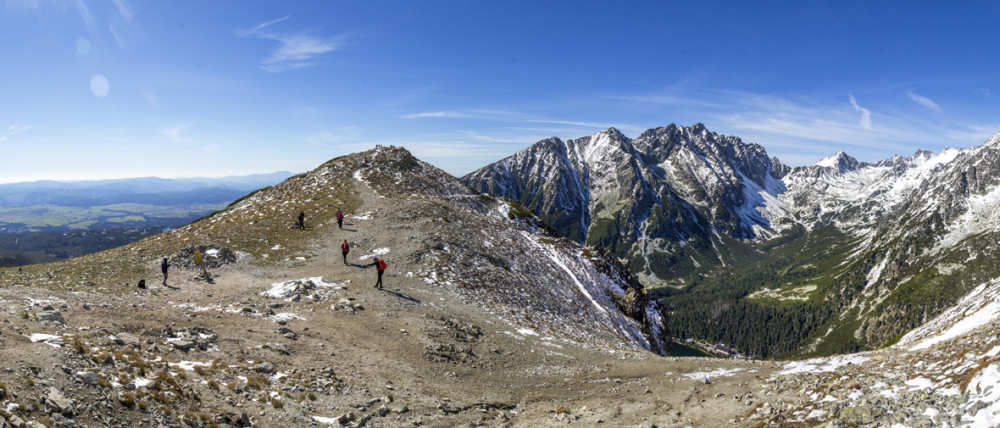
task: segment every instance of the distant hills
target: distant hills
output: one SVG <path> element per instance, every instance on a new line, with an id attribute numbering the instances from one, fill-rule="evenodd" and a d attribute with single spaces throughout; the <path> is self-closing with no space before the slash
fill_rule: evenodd
<path id="1" fill-rule="evenodd" d="M 233 201 L 253 191 L 279 183 L 294 173 L 284 171 L 275 173 L 215 178 L 186 178 L 168 179 L 152 177 L 93 181 L 46 181 L 0 184 L 0 266 L 16 266 L 54 261 L 88 254 L 123 245 L 160 232 L 165 228 L 179 227 L 213 212 L 223 209 Z"/>
<path id="2" fill-rule="evenodd" d="M 283 172 L 214 178 L 184 178 L 168 179 L 153 177 L 91 181 L 46 181 L 0 184 L 0 233 L 15 233 L 157 226 L 179 226 L 219 209 L 252 191 L 275 184 L 291 176 L 291 172 Z"/>

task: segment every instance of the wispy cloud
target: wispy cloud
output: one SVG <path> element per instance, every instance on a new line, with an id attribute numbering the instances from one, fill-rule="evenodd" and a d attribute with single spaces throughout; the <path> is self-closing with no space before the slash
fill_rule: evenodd
<path id="1" fill-rule="evenodd" d="M 4 133 L 0 134 L 0 142 L 4 142 L 10 137 L 16 134 L 26 131 L 31 128 L 29 126 L 11 125 L 7 129 Z"/>
<path id="2" fill-rule="evenodd" d="M 235 33 L 241 37 L 251 37 L 260 39 L 278 41 L 281 45 L 266 58 L 262 62 L 261 69 L 270 72 L 281 72 L 293 70 L 313 65 L 312 58 L 336 50 L 343 44 L 343 36 L 335 37 L 317 37 L 302 31 L 295 33 L 270 31 L 270 27 L 290 19 L 291 15 L 279 18 L 262 23 L 248 30 L 240 30 Z"/>
<path id="3" fill-rule="evenodd" d="M 861 113 L 860 124 L 864 129 L 871 130 L 873 129 L 871 117 L 871 111 L 867 109 L 860 106 L 857 102 L 853 94 L 849 94 L 849 99 L 851 104 L 856 111 Z"/>
<path id="4" fill-rule="evenodd" d="M 530 120 L 526 122 L 533 123 L 541 123 L 548 124 L 565 125 L 576 126 L 586 128 L 605 129 L 615 127 L 615 125 L 606 123 L 579 122 L 575 121 L 547 120 Z"/>
<path id="5" fill-rule="evenodd" d="M 927 108 L 934 111 L 941 111 L 941 109 L 935 102 L 928 98 L 917 94 L 909 90 L 906 93 L 910 99 Z"/>
<path id="6" fill-rule="evenodd" d="M 453 111 L 438 111 L 434 112 L 424 112 L 405 115 L 401 118 L 410 119 L 433 118 L 474 118 L 479 117 L 473 114 Z"/>
<path id="7" fill-rule="evenodd" d="M 162 130 L 163 135 L 173 141 L 178 142 L 183 142 L 187 140 L 182 137 L 181 133 L 189 128 L 193 125 L 187 121 L 182 123 L 178 123 L 171 127 Z"/>
<path id="8" fill-rule="evenodd" d="M 901 114 L 878 113 L 860 105 L 858 99 L 849 93 L 848 103 L 843 103 L 838 96 L 810 97 L 798 95 L 779 95 L 727 90 L 707 90 L 703 88 L 698 90 L 699 103 L 694 105 L 686 101 L 691 97 L 684 92 L 665 95 L 658 93 L 653 96 L 628 96 L 616 98 L 627 102 L 621 109 L 629 111 L 641 111 L 676 120 L 691 120 L 703 122 L 712 131 L 741 137 L 745 141 L 761 144 L 771 154 L 790 164 L 808 164 L 837 151 L 843 150 L 862 160 L 874 161 L 898 154 L 904 155 L 912 153 L 919 148 L 939 150 L 945 146 L 966 147 L 982 143 L 1000 128 L 991 123 L 977 123 L 970 121 L 952 121 L 946 124 Z M 651 108 L 650 103 L 660 106 Z"/>

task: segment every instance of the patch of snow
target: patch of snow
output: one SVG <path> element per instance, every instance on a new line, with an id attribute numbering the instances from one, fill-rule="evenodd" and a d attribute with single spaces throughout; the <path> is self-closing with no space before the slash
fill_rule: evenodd
<path id="1" fill-rule="evenodd" d="M 603 313 L 607 314 L 606 309 L 596 301 L 590 293 L 577 277 L 561 259 L 559 255 L 555 251 L 550 248 L 546 247 L 546 251 L 550 259 L 567 273 L 578 288 L 595 307 Z"/>
<path id="2" fill-rule="evenodd" d="M 287 312 L 283 312 L 281 313 L 277 313 L 269 318 L 276 322 L 285 321 L 296 319 L 299 320 L 306 320 L 306 319 L 297 315 L 293 313 Z"/>
<path id="3" fill-rule="evenodd" d="M 905 384 L 911 387 L 911 390 L 921 390 L 929 388 L 933 386 L 934 382 L 930 379 L 923 377 L 917 377 L 917 378 L 906 380 Z"/>
<path id="4" fill-rule="evenodd" d="M 696 372 L 688 373 L 684 374 L 684 377 L 694 380 L 699 380 L 710 379 L 718 377 L 731 377 L 744 370 L 740 368 L 736 368 L 728 369 L 722 368 L 714 371 L 708 372 Z"/>
<path id="5" fill-rule="evenodd" d="M 41 342 L 47 345 L 57 348 L 61 347 L 63 345 L 63 341 L 62 336 L 38 333 L 34 333 L 29 336 L 30 341 L 33 343 Z"/>
<path id="6" fill-rule="evenodd" d="M 373 257 L 382 256 L 390 252 L 390 248 L 386 247 L 382 247 L 384 248 L 379 248 L 372 250 L 370 254 L 367 254 L 359 257 L 359 260 L 364 260 L 368 259 L 369 260 L 373 258 Z"/>
<path id="7" fill-rule="evenodd" d="M 974 416 L 968 415 L 963 416 L 963 421 L 971 422 L 968 426 L 977 428 L 996 427 L 1000 420 L 1000 388 L 996 387 L 1000 382 L 1000 371 L 997 367 L 997 364 L 991 364 L 981 371 L 969 382 L 965 392 L 969 394 L 969 403 L 974 403 L 978 401 L 989 403 L 988 407 L 981 410 Z"/>
<path id="8" fill-rule="evenodd" d="M 193 371 L 197 366 L 206 367 L 210 367 L 212 363 L 208 362 L 198 362 L 186 361 L 182 361 L 178 363 L 168 363 L 168 366 L 182 369 L 186 371 Z"/>
<path id="9" fill-rule="evenodd" d="M 877 283 L 881 276 L 882 272 L 886 266 L 888 262 L 888 257 L 886 257 L 877 265 L 870 270 L 866 277 L 867 279 L 867 283 L 865 287 L 865 292 L 876 283 Z"/>
<path id="10" fill-rule="evenodd" d="M 516 329 L 518 333 L 526 336 L 539 336 L 539 334 L 533 330 L 528 328 L 527 328 Z"/>
<path id="11" fill-rule="evenodd" d="M 984 195 L 971 195 L 966 199 L 967 209 L 963 214 L 949 225 L 947 234 L 940 239 L 935 247 L 931 250 L 931 254 L 956 245 L 967 237 L 986 232 L 994 232 L 1000 230 L 1000 216 L 995 215 L 1000 207 L 1000 185 Z"/>
<path id="12" fill-rule="evenodd" d="M 777 373 L 778 376 L 799 373 L 823 372 L 834 371 L 848 364 L 856 365 L 861 364 L 870 359 L 866 354 L 854 354 L 842 355 L 831 357 L 817 358 L 808 360 L 786 363 L 783 370 Z"/>
<path id="13" fill-rule="evenodd" d="M 908 349 L 914 351 L 928 348 L 933 345 L 956 337 L 969 332 L 994 320 L 1000 316 L 1000 281 L 994 280 L 989 283 L 982 284 L 968 294 L 954 306 L 934 319 L 905 335 L 900 341 L 900 346 L 924 339 Z"/>

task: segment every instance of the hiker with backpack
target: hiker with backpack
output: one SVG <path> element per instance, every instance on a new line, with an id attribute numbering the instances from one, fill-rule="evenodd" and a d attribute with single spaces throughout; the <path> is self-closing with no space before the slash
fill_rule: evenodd
<path id="1" fill-rule="evenodd" d="M 375 284 L 375 288 L 382 290 L 382 277 L 385 270 L 387 266 L 384 260 L 377 257 L 373 257 L 373 262 L 368 266 L 376 266 L 378 275 L 377 283 Z"/>
<path id="2" fill-rule="evenodd" d="M 338 209 L 336 216 L 339 228 L 342 229 L 344 214 Z M 346 251 L 345 254 L 346 256 Z"/>
<path id="3" fill-rule="evenodd" d="M 211 283 L 212 281 L 207 270 L 207 260 L 203 256 L 201 252 L 197 249 L 194 250 L 195 265 L 201 268 L 203 276 L 205 280 Z"/>
<path id="4" fill-rule="evenodd" d="M 164 257 L 161 263 L 161 269 L 163 276 L 163 285 L 166 286 L 167 284 L 168 273 L 168 269 L 171 265 L 168 262 L 168 258 Z"/>
<path id="5" fill-rule="evenodd" d="M 346 259 L 349 252 L 349 245 L 347 240 L 345 239 L 342 245 L 342 251 L 344 263 L 346 266 L 347 262 Z"/>
<path id="6" fill-rule="evenodd" d="M 304 225 L 305 216 L 304 211 L 303 211 L 298 214 L 297 221 L 297 225 L 300 229 L 301 230 L 305 230 L 305 223 Z"/>

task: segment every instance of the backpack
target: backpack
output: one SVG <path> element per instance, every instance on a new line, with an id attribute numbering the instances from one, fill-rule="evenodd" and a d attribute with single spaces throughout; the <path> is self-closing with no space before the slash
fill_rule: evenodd
<path id="1" fill-rule="evenodd" d="M 342 251 L 344 252 L 348 252 L 349 250 L 349 244 L 345 242 L 342 246 Z"/>
<path id="2" fill-rule="evenodd" d="M 384 271 L 386 268 L 387 267 L 386 263 L 384 259 L 379 259 L 378 261 L 378 265 L 377 269 L 380 271 Z"/>
<path id="3" fill-rule="evenodd" d="M 343 217 L 343 214 L 339 211 L 338 210 L 337 217 L 338 220 L 343 219 L 344 215 Z"/>

